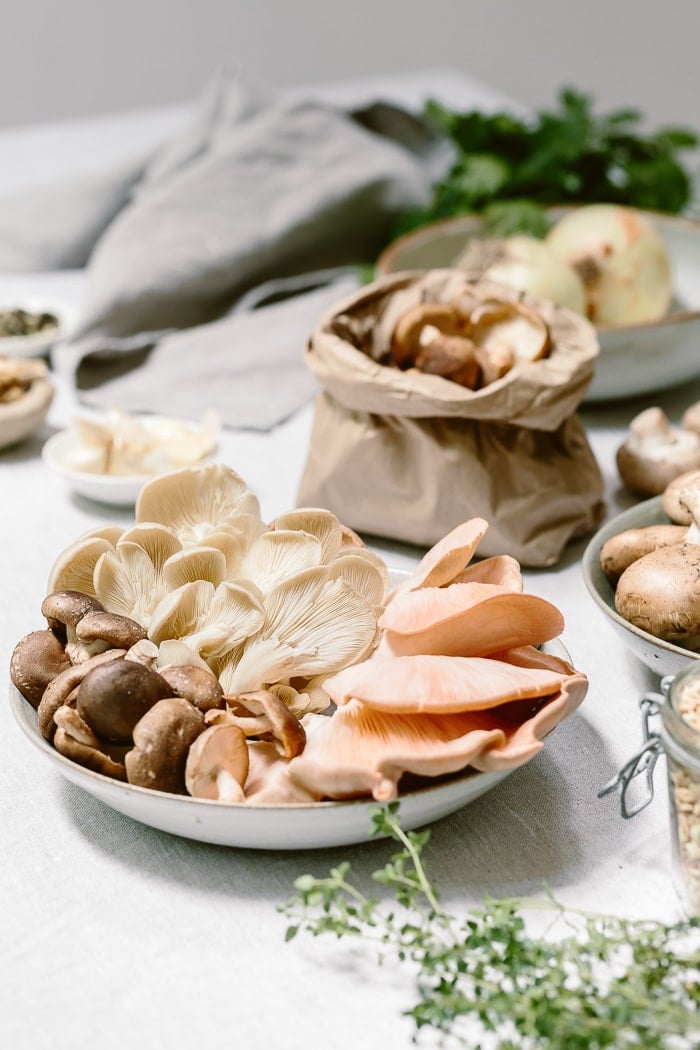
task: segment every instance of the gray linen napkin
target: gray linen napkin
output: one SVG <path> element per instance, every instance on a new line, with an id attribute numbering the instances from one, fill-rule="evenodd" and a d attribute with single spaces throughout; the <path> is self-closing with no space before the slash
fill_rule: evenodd
<path id="1" fill-rule="evenodd" d="M 85 267 L 97 240 L 109 224 L 128 202 L 130 192 L 144 172 L 148 157 L 140 156 L 125 161 L 117 168 L 86 177 L 70 179 L 17 191 L 0 197 L 0 270 L 29 273 L 61 269 L 77 269 Z"/>
<path id="2" fill-rule="evenodd" d="M 441 145 L 416 117 L 388 105 L 368 107 L 356 117 L 327 105 L 254 92 L 224 69 L 214 79 L 186 126 L 152 158 L 132 192 L 131 199 L 102 234 L 89 263 L 86 310 L 70 340 L 54 349 L 53 362 L 58 371 L 70 376 L 93 404 L 155 408 L 163 404 L 198 417 L 209 405 L 219 404 L 223 424 L 272 426 L 313 394 L 303 362 L 304 343 L 316 320 L 314 305 L 330 305 L 327 295 L 312 294 L 307 304 L 290 302 L 244 322 L 240 317 L 221 320 L 244 294 L 261 283 L 324 268 L 372 260 L 387 239 L 398 212 L 424 202 L 437 166 L 448 162 Z M 126 369 L 138 369 L 133 378 L 114 378 Z M 284 384 L 285 391 L 270 397 L 270 387 Z M 261 377 L 268 373 L 268 389 L 262 393 Z M 248 324 L 251 345 L 243 351 Z"/>
<path id="3" fill-rule="evenodd" d="M 304 341 L 319 317 L 358 286 L 358 280 L 349 274 L 322 288 L 274 304 L 237 312 L 203 326 L 196 326 L 166 334 L 148 354 L 136 352 L 130 368 L 127 353 L 107 364 L 88 355 L 76 370 L 82 401 L 99 406 L 116 406 L 129 411 L 151 411 L 169 415 L 193 416 L 213 407 L 224 424 L 241 429 L 270 430 L 314 396 L 318 384 L 303 363 Z"/>

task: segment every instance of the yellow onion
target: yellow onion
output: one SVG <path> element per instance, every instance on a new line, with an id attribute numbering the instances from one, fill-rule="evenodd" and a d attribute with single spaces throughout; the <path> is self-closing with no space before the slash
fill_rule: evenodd
<path id="1" fill-rule="evenodd" d="M 484 272 L 484 277 L 512 288 L 554 301 L 559 305 L 585 315 L 586 293 L 582 280 L 572 267 L 552 252 L 545 242 L 529 236 L 520 235 L 508 238 L 502 242 L 497 260 Z"/>
<path id="2" fill-rule="evenodd" d="M 626 325 L 656 320 L 665 315 L 671 301 L 672 285 L 670 260 L 663 239 L 650 221 L 634 209 L 608 204 L 581 206 L 565 216 L 550 230 L 545 242 L 556 256 L 574 268 L 582 279 L 586 292 L 586 314 L 597 325 Z"/>

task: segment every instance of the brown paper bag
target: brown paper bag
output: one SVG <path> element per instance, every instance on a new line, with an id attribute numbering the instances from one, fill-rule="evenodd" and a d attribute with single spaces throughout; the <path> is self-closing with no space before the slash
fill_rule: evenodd
<path id="1" fill-rule="evenodd" d="M 374 283 L 341 303 L 321 320 L 309 341 L 305 360 L 323 388 L 317 399 L 310 448 L 298 496 L 299 505 L 327 507 L 356 531 L 428 547 L 468 517 L 483 516 L 490 527 L 478 550 L 481 556 L 508 552 L 526 566 L 546 566 L 557 562 L 567 542 L 594 530 L 603 517 L 602 478 L 576 410 L 592 378 L 598 343 L 593 325 L 572 312 L 488 282 L 467 283 L 462 272 L 441 269 L 424 274 L 399 274 Z M 414 369 L 403 371 L 385 364 L 395 323 L 406 309 L 421 302 L 451 302 L 463 295 L 524 302 L 534 308 L 548 325 L 552 344 L 547 358 L 517 363 L 504 377 L 478 391 Z"/>

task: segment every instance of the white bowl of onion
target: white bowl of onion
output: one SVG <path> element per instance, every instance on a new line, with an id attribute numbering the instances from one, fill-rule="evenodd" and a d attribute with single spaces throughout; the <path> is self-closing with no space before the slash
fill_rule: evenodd
<path id="1" fill-rule="evenodd" d="M 596 325 L 601 348 L 587 401 L 610 401 L 668 388 L 700 376 L 697 344 L 700 337 L 700 223 L 685 218 L 616 207 L 594 206 L 549 208 L 547 213 L 553 224 L 540 253 L 537 246 L 517 245 L 514 259 L 499 257 L 497 242 L 480 266 L 477 262 L 480 245 L 489 242 L 481 215 L 465 215 L 420 228 L 395 241 L 381 255 L 376 266 L 380 276 L 396 272 L 457 266 L 546 298 L 549 285 L 549 297 L 588 316 Z M 596 253 L 606 271 L 602 283 L 596 270 Z M 630 265 L 637 281 L 634 294 L 630 295 Z M 560 267 L 552 266 L 553 247 Z"/>

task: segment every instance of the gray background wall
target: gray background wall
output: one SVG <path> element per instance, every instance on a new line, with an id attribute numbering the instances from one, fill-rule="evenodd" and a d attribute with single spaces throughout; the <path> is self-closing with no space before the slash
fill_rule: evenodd
<path id="1" fill-rule="evenodd" d="M 264 0 L 3 0 L 0 69 L 0 125 L 14 125 L 186 100 L 196 93 L 214 66 L 227 58 L 248 76 L 275 86 L 343 79 L 363 74 L 443 67 L 471 72 L 516 98 L 534 105 L 550 104 L 563 81 L 595 92 L 601 107 L 632 103 L 644 109 L 652 123 L 675 121 L 700 127 L 697 90 L 700 41 L 700 0 L 546 0 L 480 0 Z"/>

